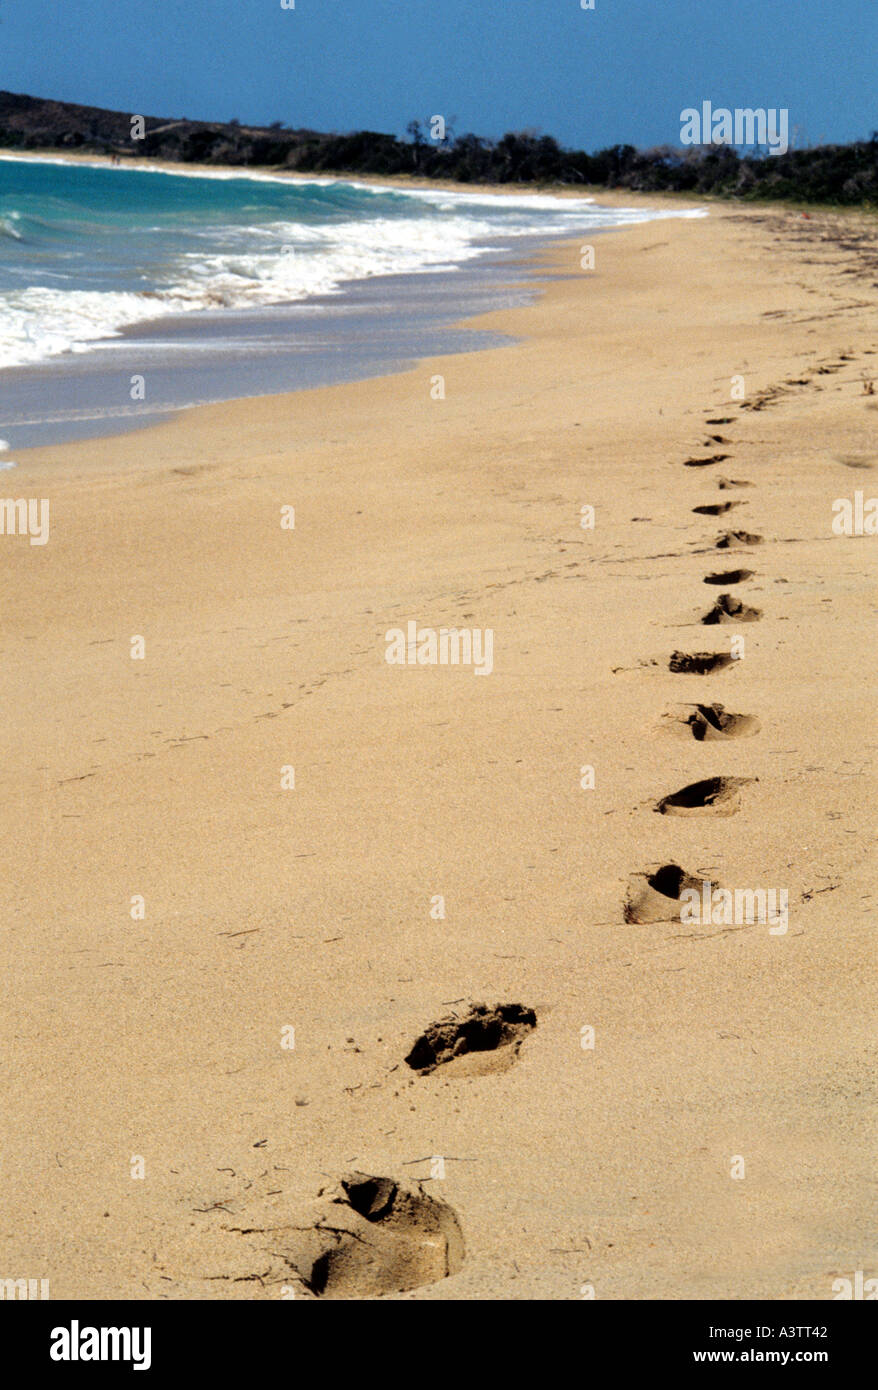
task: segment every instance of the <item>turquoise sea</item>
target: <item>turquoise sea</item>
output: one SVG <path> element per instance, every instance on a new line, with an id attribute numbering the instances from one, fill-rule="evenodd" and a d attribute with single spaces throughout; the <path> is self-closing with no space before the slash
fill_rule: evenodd
<path id="1" fill-rule="evenodd" d="M 277 381 L 277 357 L 295 351 L 301 367 L 318 335 L 323 353 L 345 354 L 343 335 L 352 326 L 337 309 L 356 300 L 349 291 L 379 277 L 395 277 L 411 289 L 414 277 L 427 276 L 423 290 L 490 257 L 558 236 L 579 234 L 668 214 L 597 207 L 588 197 L 561 198 L 543 194 L 400 189 L 339 179 L 296 179 L 226 170 L 206 174 L 0 155 L 0 434 L 21 444 L 51 437 L 32 428 L 52 415 L 118 418 L 236 394 L 257 394 L 329 378 L 304 369 L 300 384 L 291 365 Z M 150 325 L 141 346 L 151 368 L 173 368 L 175 384 L 139 407 L 111 401 L 103 413 L 87 383 L 100 370 L 126 370 L 141 325 Z M 384 357 L 396 360 L 424 348 L 407 334 L 396 350 L 389 342 Z M 233 350 L 246 389 L 230 389 L 229 364 Z M 397 305 L 396 322 L 418 311 Z M 491 306 L 475 294 L 471 312 Z M 453 306 L 458 317 L 470 307 L 466 298 Z M 221 357 L 226 377 L 221 386 L 215 374 Z M 352 359 L 363 358 L 362 342 L 351 350 Z M 178 373 L 195 372 L 186 389 Z M 43 382 L 42 407 L 34 406 Z"/>

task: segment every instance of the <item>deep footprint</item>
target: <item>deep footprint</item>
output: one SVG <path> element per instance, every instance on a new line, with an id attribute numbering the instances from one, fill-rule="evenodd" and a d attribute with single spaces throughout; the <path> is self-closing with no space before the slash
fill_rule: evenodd
<path id="1" fill-rule="evenodd" d="M 717 516 L 725 514 L 735 507 L 743 505 L 742 501 L 724 501 L 726 502 L 711 504 L 704 504 L 692 508 L 693 513 L 703 515 Z"/>
<path id="2" fill-rule="evenodd" d="M 749 533 L 742 530 L 724 532 L 718 537 L 715 544 L 717 549 L 733 549 L 747 547 L 761 543 L 763 539 L 761 535 Z"/>
<path id="3" fill-rule="evenodd" d="M 737 569 L 723 572 L 714 572 L 705 576 L 703 582 L 712 585 L 734 585 L 753 577 L 754 572 L 747 569 Z"/>
<path id="4" fill-rule="evenodd" d="M 713 607 L 701 619 L 702 625 L 715 625 L 721 623 L 736 623 L 758 621 L 762 615 L 762 610 L 745 605 L 740 599 L 728 594 L 721 594 Z"/>
<path id="5" fill-rule="evenodd" d="M 704 458 L 690 458 L 684 461 L 684 466 L 691 467 L 700 467 L 715 464 L 726 460 L 731 456 L 724 453 L 720 453 Z"/>
<path id="6" fill-rule="evenodd" d="M 350 1172 L 319 1193 L 312 1225 L 300 1227 L 284 1259 L 297 1273 L 307 1291 L 319 1299 L 345 1299 L 403 1292 L 439 1281 L 457 1272 L 463 1264 L 465 1249 L 460 1223 L 453 1209 L 442 1200 L 427 1193 L 421 1183 Z"/>
<path id="7" fill-rule="evenodd" d="M 438 1067 L 455 1063 L 455 1072 L 472 1075 L 505 1069 L 513 1064 L 524 1039 L 538 1024 L 534 1010 L 517 1003 L 489 1006 L 483 1003 L 475 1003 L 461 1017 L 451 1014 L 430 1025 L 416 1041 L 405 1059 L 406 1064 L 421 1075 L 428 1075 Z"/>
<path id="8" fill-rule="evenodd" d="M 692 712 L 685 721 L 697 741 L 710 741 L 719 739 L 751 736 L 759 732 L 761 726 L 757 717 L 727 712 L 721 703 L 696 704 Z"/>
<path id="9" fill-rule="evenodd" d="M 668 921 L 679 918 L 681 893 L 686 889 L 694 889 L 701 893 L 703 879 L 694 877 L 675 864 L 666 864 L 652 874 L 635 874 L 630 877 L 624 912 L 625 922 L 637 924 Z"/>
<path id="10" fill-rule="evenodd" d="M 669 662 L 670 671 L 677 673 L 706 674 L 733 664 L 733 659 L 730 654 L 716 653 L 684 653 L 676 650 L 671 656 Z"/>
<path id="11" fill-rule="evenodd" d="M 690 815 L 705 813 L 726 816 L 734 814 L 740 807 L 740 787 L 751 779 L 713 777 L 690 784 L 663 798 L 656 804 L 655 809 L 659 814 Z"/>

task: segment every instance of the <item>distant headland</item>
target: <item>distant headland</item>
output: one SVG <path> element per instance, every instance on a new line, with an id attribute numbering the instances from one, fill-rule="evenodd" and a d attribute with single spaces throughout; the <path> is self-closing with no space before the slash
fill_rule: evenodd
<path id="1" fill-rule="evenodd" d="M 0 149 L 94 153 L 123 161 L 132 158 L 233 167 L 282 169 L 300 173 L 389 176 L 405 175 L 473 184 L 562 185 L 772 200 L 779 199 L 853 206 L 878 205 L 878 131 L 865 141 L 788 150 L 776 158 L 738 152 L 732 145 L 661 146 L 643 151 L 624 143 L 592 153 L 563 148 L 553 137 L 531 131 L 509 132 L 497 141 L 455 131 L 440 121 L 441 135 L 436 135 L 435 118 L 408 123 L 408 141 L 381 132 L 323 133 L 304 128 L 290 129 L 279 120 L 268 127 L 149 116 L 86 106 L 0 91 Z"/>

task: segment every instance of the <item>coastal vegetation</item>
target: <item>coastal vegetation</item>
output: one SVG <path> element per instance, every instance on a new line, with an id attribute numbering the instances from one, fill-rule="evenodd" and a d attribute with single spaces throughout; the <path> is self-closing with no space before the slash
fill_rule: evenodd
<path id="1" fill-rule="evenodd" d="M 782 154 L 741 153 L 731 146 L 663 146 L 643 150 L 621 143 L 594 153 L 564 148 L 551 136 L 532 131 L 508 132 L 497 141 L 444 127 L 443 139 L 432 138 L 433 121 L 410 121 L 406 140 L 382 132 L 323 133 L 307 129 L 289 129 L 280 120 L 267 127 L 246 126 L 237 120 L 226 123 L 156 118 L 0 92 L 0 148 L 90 153 L 119 158 L 154 158 L 172 162 L 282 169 L 303 173 L 391 176 L 405 175 L 475 184 L 527 184 L 594 187 L 857 206 L 878 204 L 878 131 L 868 140 L 790 150 Z"/>

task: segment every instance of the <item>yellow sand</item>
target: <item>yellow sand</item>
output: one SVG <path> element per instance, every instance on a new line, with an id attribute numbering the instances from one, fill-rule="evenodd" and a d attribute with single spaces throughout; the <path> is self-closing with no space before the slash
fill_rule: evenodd
<path id="1" fill-rule="evenodd" d="M 833 499 L 878 494 L 878 401 L 861 374 L 876 373 L 874 220 L 712 206 L 708 219 L 647 224 L 594 237 L 596 270 L 580 270 L 578 241 L 552 250 L 539 303 L 478 321 L 521 340 L 511 347 L 421 363 L 404 375 L 204 409 L 130 436 L 18 453 L 3 495 L 51 500 L 50 543 L 2 536 L 4 1114 L 0 1277 L 50 1278 L 52 1298 L 278 1298 L 291 1277 L 284 1241 L 320 1188 L 351 1168 L 412 1181 L 446 1167 L 424 1187 L 454 1208 L 467 1246 L 459 1272 L 401 1296 L 457 1299 L 596 1298 L 831 1298 L 834 1278 L 873 1273 L 874 1136 L 866 1106 L 874 1071 L 875 560 L 878 537 L 833 535 Z M 790 928 L 625 923 L 629 876 L 670 863 L 729 887 L 787 889 Z M 474 1000 L 533 1005 L 539 1020 L 511 1067 L 416 1076 L 402 1060 L 426 1025 Z M 384 633 L 407 622 L 494 630 L 494 671 L 387 665 Z M 658 816 L 658 798 L 714 774 L 746 779 L 735 815 Z M 679 719 L 693 701 L 715 701 L 761 722 L 755 737 L 697 742 Z M 722 589 L 701 583 L 706 572 L 742 566 L 757 573 L 729 591 L 763 612 L 760 622 L 699 626 Z M 743 636 L 742 659 L 711 676 L 670 673 L 671 652 L 725 652 Z M 714 538 L 732 526 L 765 537 L 755 548 L 717 553 Z M 726 518 L 693 514 L 695 505 L 742 500 Z M 729 459 L 701 469 L 683 464 L 717 452 Z M 295 530 L 281 529 L 281 507 L 295 506 Z"/>

